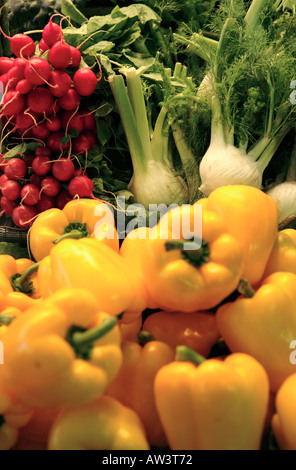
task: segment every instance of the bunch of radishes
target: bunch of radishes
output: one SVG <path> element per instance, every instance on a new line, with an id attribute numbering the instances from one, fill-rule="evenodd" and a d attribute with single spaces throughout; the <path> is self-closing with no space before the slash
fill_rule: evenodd
<path id="1" fill-rule="evenodd" d="M 1 207 L 4 213 L 11 216 L 15 224 L 26 229 L 38 213 L 52 207 L 62 207 L 67 201 L 76 196 L 83 197 L 92 197 L 93 185 L 83 169 L 76 167 L 76 155 L 86 155 L 96 144 L 96 124 L 92 113 L 83 108 L 82 98 L 90 96 L 95 90 L 99 79 L 89 67 L 80 67 L 81 57 L 79 49 L 69 45 L 64 41 L 61 27 L 51 19 L 48 24 L 44 27 L 37 54 L 35 42 L 25 34 L 17 34 L 10 39 L 12 51 L 17 58 L 0 57 L 0 80 L 3 84 L 4 92 L 0 117 L 4 123 L 2 135 L 7 128 L 8 132 L 1 142 L 9 135 L 16 136 L 23 141 L 32 139 L 40 144 L 34 155 L 19 155 L 9 160 L 5 160 L 5 154 L 2 155 L 0 165 L 3 173 L 0 179 L 0 188 L 2 192 Z"/>

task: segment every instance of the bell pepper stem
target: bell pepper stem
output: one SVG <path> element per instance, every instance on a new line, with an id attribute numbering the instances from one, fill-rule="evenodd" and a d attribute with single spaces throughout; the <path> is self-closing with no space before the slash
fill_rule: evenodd
<path id="1" fill-rule="evenodd" d="M 208 244 L 206 241 L 202 241 L 201 245 L 196 242 L 192 240 L 169 240 L 165 242 L 165 247 L 166 251 L 181 250 L 182 257 L 189 263 L 196 267 L 200 267 L 203 264 L 209 261 L 209 255 L 210 253 Z"/>
<path id="2" fill-rule="evenodd" d="M 193 364 L 197 366 L 206 361 L 206 358 L 199 354 L 197 352 L 186 346 L 181 345 L 176 347 L 176 351 L 175 360 L 178 361 L 192 362 Z"/>
<path id="3" fill-rule="evenodd" d="M 40 262 L 37 262 L 29 267 L 23 274 L 15 273 L 10 279 L 12 287 L 15 291 L 24 293 L 29 294 L 33 292 L 34 288 L 31 279 L 30 281 L 30 276 L 35 273 L 38 269 Z"/>
<path id="4" fill-rule="evenodd" d="M 12 315 L 0 314 L 0 326 L 3 325 L 7 326 L 14 320 L 15 316 Z"/>
<path id="5" fill-rule="evenodd" d="M 75 222 L 74 222 L 69 224 L 69 225 L 65 227 L 64 234 L 52 240 L 52 244 L 56 244 L 65 239 L 78 239 L 86 237 L 89 237 L 89 231 L 87 226 L 85 223 Z"/>
<path id="6" fill-rule="evenodd" d="M 75 346 L 79 348 L 94 342 L 102 337 L 110 331 L 116 325 L 118 320 L 116 316 L 103 320 L 102 324 L 98 326 L 83 332 L 75 332 L 72 337 L 71 341 Z"/>
<path id="7" fill-rule="evenodd" d="M 139 332 L 137 336 L 138 341 L 141 346 L 143 346 L 149 342 L 152 341 L 156 340 L 155 339 L 152 334 L 148 331 L 146 331 L 142 330 L 144 331 Z"/>
<path id="8" fill-rule="evenodd" d="M 251 286 L 247 279 L 243 279 L 245 278 L 241 279 L 238 286 L 237 291 L 245 297 L 247 298 L 251 298 L 255 295 L 255 291 Z"/>
<path id="9" fill-rule="evenodd" d="M 58 238 L 52 240 L 52 243 L 56 244 L 65 239 L 78 239 L 83 238 L 85 237 L 83 233 L 81 231 L 77 230 L 72 230 L 71 232 L 65 233 L 59 237 L 56 237 Z"/>

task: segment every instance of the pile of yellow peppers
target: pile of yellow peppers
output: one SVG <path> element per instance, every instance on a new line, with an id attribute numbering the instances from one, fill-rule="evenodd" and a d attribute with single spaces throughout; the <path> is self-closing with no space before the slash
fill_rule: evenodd
<path id="1" fill-rule="evenodd" d="M 159 449 L 182 450 L 258 450 L 267 448 L 271 434 L 281 450 L 296 450 L 296 274 L 296 231 L 292 229 L 279 231 L 277 205 L 269 196 L 254 187 L 234 185 L 219 188 L 193 205 L 186 205 L 170 209 L 153 228 L 137 227 L 120 243 L 113 212 L 107 203 L 89 199 L 74 199 L 62 209 L 51 209 L 40 214 L 30 227 L 28 243 L 31 259 L 15 259 L 7 254 L 0 257 L 0 450 L 142 450 Z M 196 204 L 200 210 L 201 240 L 196 240 Z"/>

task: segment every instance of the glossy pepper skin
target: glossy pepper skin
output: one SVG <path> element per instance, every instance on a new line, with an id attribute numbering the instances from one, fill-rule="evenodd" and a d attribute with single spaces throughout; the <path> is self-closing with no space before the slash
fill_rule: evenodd
<path id="1" fill-rule="evenodd" d="M 3 389 L 0 382 L 0 450 L 10 450 L 16 443 L 18 439 L 19 433 L 19 428 L 25 425 L 30 419 L 33 413 L 33 410 L 18 403 L 14 396 Z"/>
<path id="2" fill-rule="evenodd" d="M 42 297 L 46 298 L 60 289 L 67 287 L 86 289 L 96 296 L 98 308 L 112 315 L 118 315 L 126 311 L 133 312 L 136 317 L 145 309 L 147 301 L 142 294 L 143 290 L 141 279 L 131 269 L 120 255 L 108 246 L 98 243 L 93 239 L 84 238 L 79 240 L 64 240 L 58 243 L 51 251 L 49 255 L 41 260 L 38 270 L 38 280 Z"/>
<path id="3" fill-rule="evenodd" d="M 142 424 L 134 411 L 124 406 L 112 397 L 103 396 L 94 402 L 86 406 L 80 407 L 70 410 L 63 410 L 57 418 L 52 426 L 48 441 L 48 450 L 149 450 L 149 447 Z"/>
<path id="4" fill-rule="evenodd" d="M 275 393 L 287 377 L 295 372 L 295 366 L 290 361 L 290 342 L 296 339 L 296 274 L 290 273 L 274 273 L 266 278 L 251 298 L 240 297 L 234 302 L 225 304 L 216 311 L 218 329 L 225 342 L 232 352 L 243 352 L 254 357 L 263 365 L 269 376 L 271 391 Z"/>
<path id="5" fill-rule="evenodd" d="M 193 232 L 199 229 L 199 222 L 194 227 L 195 213 L 195 207 L 187 205 L 173 209 L 163 216 L 154 231 L 155 236 L 151 236 L 147 241 L 143 266 L 145 281 L 152 299 L 164 310 L 191 312 L 210 309 L 218 304 L 236 289 L 243 269 L 243 252 L 235 238 L 229 234 L 222 218 L 214 212 L 203 209 L 202 214 L 202 247 L 194 241 L 187 240 L 188 234 L 187 227 L 191 226 Z"/>
<path id="6" fill-rule="evenodd" d="M 228 185 L 216 189 L 206 198 L 197 201 L 197 204 L 202 204 L 203 208 L 214 211 L 220 215 L 224 219 L 230 234 L 238 240 L 244 252 L 244 268 L 242 277 L 247 279 L 251 285 L 255 285 L 262 279 L 266 265 L 278 233 L 278 210 L 277 205 L 273 199 L 262 191 L 256 188 L 245 185 Z"/>
<path id="7" fill-rule="evenodd" d="M 208 359 L 197 367 L 191 362 L 174 361 L 160 369 L 155 378 L 154 386 L 156 403 L 170 446 L 171 450 L 258 450 L 260 446 L 269 396 L 269 387 L 267 374 L 261 365 L 253 358 L 244 354 L 230 354 L 224 361 L 217 359 Z"/>
<path id="8" fill-rule="evenodd" d="M 271 425 L 278 444 L 281 450 L 296 450 L 296 397 L 295 393 L 296 385 L 296 373 L 294 373 L 285 380 L 276 395 L 275 404 L 276 411 L 272 418 Z"/>
<path id="9" fill-rule="evenodd" d="M 19 304 L 23 309 L 29 307 L 27 306 L 34 303 L 30 299 L 39 299 L 40 295 L 36 273 L 25 279 L 22 285 L 19 285 L 19 279 L 22 274 L 24 274 L 27 269 L 35 265 L 34 262 L 26 258 L 16 259 L 9 255 L 0 255 L 0 291 L 13 300 L 14 298 L 17 305 L 18 303 L 17 299 L 19 299 Z"/>
<path id="10" fill-rule="evenodd" d="M 154 446 L 161 447 L 167 445 L 167 440 L 156 407 L 154 395 L 154 379 L 157 372 L 160 368 L 174 360 L 174 351 L 166 344 L 160 341 L 155 341 L 151 340 L 142 346 L 138 343 L 134 341 L 122 342 L 123 359 L 123 363 L 121 368 L 115 379 L 108 386 L 105 393 L 117 399 L 124 405 L 132 409 L 136 412 L 144 426 L 149 444 Z"/>
<path id="11" fill-rule="evenodd" d="M 158 308 L 158 306 L 149 295 L 149 291 L 145 283 L 145 279 L 143 271 L 142 265 L 145 261 L 145 255 L 146 243 L 150 236 L 151 230 L 149 227 L 140 227 L 133 230 L 127 234 L 122 243 L 120 247 L 119 253 L 130 267 L 141 277 L 143 284 L 144 294 L 147 298 L 147 304 L 146 308 L 153 309 Z"/>
<path id="12" fill-rule="evenodd" d="M 82 198 L 69 201 L 62 210 L 55 208 L 40 213 L 31 226 L 29 234 L 29 247 L 36 261 L 39 261 L 49 254 L 51 250 L 61 237 L 78 238 L 88 237 L 99 241 L 108 245 L 113 249 L 118 252 L 119 248 L 119 241 L 114 219 L 113 212 L 107 204 L 96 200 Z"/>
<path id="13" fill-rule="evenodd" d="M 263 278 L 264 278 L 275 272 L 290 272 L 296 274 L 296 230 L 292 229 L 283 229 L 285 230 L 279 231 L 272 250 L 266 266 Z"/>
<path id="14" fill-rule="evenodd" d="M 55 408 L 76 406 L 88 403 L 94 400 L 103 393 L 108 383 L 113 380 L 120 368 L 122 360 L 122 354 L 120 346 L 121 339 L 115 316 L 111 317 L 107 314 L 98 311 L 96 298 L 89 292 L 79 289 L 68 288 L 53 294 L 50 299 L 45 300 L 36 307 L 29 309 L 13 321 L 3 336 L 5 355 L 5 361 L 0 370 L 0 380 L 10 392 L 14 393 L 21 403 L 32 408 Z"/>
<path id="15" fill-rule="evenodd" d="M 207 312 L 195 312 L 191 313 L 181 312 L 173 312 L 159 311 L 148 316 L 143 323 L 142 331 L 148 331 L 157 340 L 165 343 L 174 349 L 179 345 L 183 345 L 187 346 L 207 358 L 212 348 L 220 337 L 216 322 L 216 318 L 214 314 Z"/>

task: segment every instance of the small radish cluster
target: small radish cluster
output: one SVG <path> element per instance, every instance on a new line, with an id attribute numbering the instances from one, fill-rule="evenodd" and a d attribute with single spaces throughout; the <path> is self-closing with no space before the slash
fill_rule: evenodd
<path id="1" fill-rule="evenodd" d="M 1 155 L 0 169 L 1 167 L 0 185 L 1 197 L 0 202 L 2 213 L 12 217 L 13 222 L 18 226 L 22 228 L 28 228 L 36 216 L 41 212 L 55 207 L 61 209 L 76 195 L 83 197 L 92 197 L 93 186 L 92 182 L 87 176 L 83 170 L 75 168 L 73 160 L 67 157 L 62 157 L 55 159 L 51 150 L 47 147 L 41 147 L 37 148 L 34 154 L 28 155 L 20 155 L 5 161 L 5 154 Z"/>
<path id="2" fill-rule="evenodd" d="M 4 139 L 13 134 L 19 139 L 27 141 L 31 139 L 41 144 L 32 157 L 19 156 L 8 161 L 2 158 L 1 166 L 3 173 L 0 179 L 0 188 L 2 192 L 1 207 L 4 213 L 11 216 L 15 224 L 21 227 L 28 227 L 30 222 L 38 213 L 51 207 L 60 207 L 72 197 L 92 197 L 93 182 L 80 170 L 75 170 L 73 155 L 86 155 L 96 145 L 96 124 L 92 113 L 83 108 L 82 97 L 90 96 L 95 90 L 99 80 L 93 71 L 87 67 L 80 67 L 81 57 L 80 50 L 64 42 L 62 28 L 51 20 L 43 29 L 42 38 L 37 45 L 40 53 L 36 54 L 36 46 L 33 40 L 24 34 L 18 34 L 10 38 L 11 48 L 16 58 L 0 57 L 0 80 L 3 84 L 4 93 L 0 118 L 8 132 Z"/>

